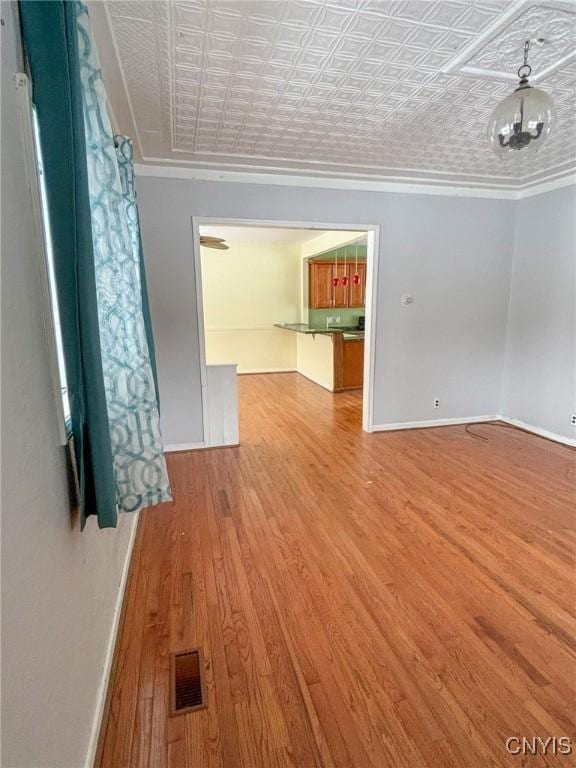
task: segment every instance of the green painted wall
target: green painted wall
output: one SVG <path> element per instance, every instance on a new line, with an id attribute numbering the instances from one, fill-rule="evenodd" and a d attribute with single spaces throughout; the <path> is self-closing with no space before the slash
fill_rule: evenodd
<path id="1" fill-rule="evenodd" d="M 365 314 L 365 310 L 363 306 L 362 308 L 343 308 L 321 309 L 310 309 L 308 323 L 310 328 L 326 328 L 326 317 L 340 317 L 341 319 L 338 325 L 349 326 L 356 326 L 358 323 L 358 317 Z M 333 322 L 331 325 L 335 325 Z"/>
<path id="2" fill-rule="evenodd" d="M 367 244 L 350 244 L 322 253 L 321 255 L 312 257 L 311 260 L 316 261 L 328 261 L 336 259 L 341 260 L 354 261 L 357 255 L 358 260 L 366 260 L 367 256 Z"/>

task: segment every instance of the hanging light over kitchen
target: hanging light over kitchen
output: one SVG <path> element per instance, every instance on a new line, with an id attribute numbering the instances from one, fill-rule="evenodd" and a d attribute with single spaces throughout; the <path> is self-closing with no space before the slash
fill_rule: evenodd
<path id="1" fill-rule="evenodd" d="M 335 265 L 333 269 L 333 275 L 332 284 L 334 288 L 337 288 L 339 284 L 338 269 L 338 249 L 336 249 L 335 254 Z"/>
<path id="2" fill-rule="evenodd" d="M 355 254 L 355 270 L 353 278 L 353 282 L 356 286 L 360 284 L 360 275 L 358 271 L 358 243 L 356 243 Z"/>
<path id="3" fill-rule="evenodd" d="M 544 91 L 529 85 L 528 79 L 532 71 L 528 61 L 530 40 L 524 42 L 524 61 L 518 70 L 519 84 L 516 90 L 499 103 L 493 112 L 488 127 L 488 137 L 490 145 L 497 155 L 501 157 L 507 156 L 519 150 L 537 150 L 545 141 L 551 129 L 555 116 L 554 104 L 550 96 Z M 541 44 L 545 41 L 541 37 L 537 42 Z"/>

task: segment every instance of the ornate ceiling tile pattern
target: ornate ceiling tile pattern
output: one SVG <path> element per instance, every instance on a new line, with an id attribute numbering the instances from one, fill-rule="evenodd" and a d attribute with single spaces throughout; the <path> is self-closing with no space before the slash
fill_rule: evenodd
<path id="1" fill-rule="evenodd" d="M 173 2 L 113 1 L 107 5 L 143 158 L 284 168 L 401 176 L 410 174 L 456 180 L 529 178 L 575 161 L 576 61 L 561 67 L 541 81 L 555 100 L 558 120 L 555 130 L 535 158 L 503 162 L 491 153 L 486 141 L 486 127 L 491 110 L 511 89 L 511 82 L 446 70 L 511 8 L 506 0 L 235 0 Z M 550 41 L 534 59 L 535 69 L 565 55 L 576 39 L 576 14 L 543 3 L 522 4 L 516 20 L 470 56 L 467 63 L 499 73 L 517 69 L 525 36 L 546 36 Z"/>
<path id="2" fill-rule="evenodd" d="M 469 60 L 470 65 L 490 70 L 497 74 L 511 72 L 515 73 L 516 63 L 522 54 L 518 46 L 518 37 L 537 40 L 540 36 L 545 42 L 541 45 L 532 45 L 530 59 L 535 72 L 546 69 L 556 61 L 573 53 L 576 47 L 576 27 L 574 11 L 569 12 L 554 8 L 532 6 L 513 23 L 508 26 L 507 30 L 490 41 L 485 47 Z"/>
<path id="3" fill-rule="evenodd" d="M 522 60 L 524 40 L 531 40 L 530 61 L 533 70 L 531 80 L 533 84 L 576 59 L 576 3 L 547 5 L 538 5 L 526 0 L 522 4 L 511 5 L 511 11 L 501 16 L 444 70 L 517 81 L 517 69 Z"/>

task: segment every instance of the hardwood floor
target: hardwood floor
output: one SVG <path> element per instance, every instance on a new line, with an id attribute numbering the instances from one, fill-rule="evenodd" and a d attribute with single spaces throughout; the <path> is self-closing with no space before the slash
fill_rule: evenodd
<path id="1" fill-rule="evenodd" d="M 240 377 L 241 447 L 170 455 L 169 465 L 176 501 L 142 513 L 132 565 L 98 761 L 100 767 L 199 768 L 269 768 L 276 766 L 343 768 L 501 768 L 505 766 L 574 766 L 575 755 L 513 756 L 504 747 L 508 736 L 574 736 L 576 645 L 574 630 L 575 451 L 505 426 L 473 425 L 479 440 L 460 426 L 369 435 L 361 432 L 361 393 L 331 394 L 296 374 Z M 202 645 L 206 657 L 208 709 L 177 717 L 168 717 L 169 652 Z"/>

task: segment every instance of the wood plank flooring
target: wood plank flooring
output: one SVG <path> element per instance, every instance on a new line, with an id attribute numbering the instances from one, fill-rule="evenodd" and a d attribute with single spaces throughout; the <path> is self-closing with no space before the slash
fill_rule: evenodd
<path id="1" fill-rule="evenodd" d="M 241 447 L 170 455 L 169 464 L 175 503 L 144 511 L 138 531 L 98 759 L 101 768 L 314 768 L 487 768 L 576 765 L 576 755 L 511 756 L 504 747 L 508 736 L 570 736 L 574 740 L 576 645 L 574 626 L 576 452 L 552 442 L 502 426 L 474 425 L 475 438 L 463 426 L 368 435 L 361 431 L 361 393 L 330 394 L 297 374 L 240 377 Z M 179 717 L 168 717 L 169 652 L 202 645 L 206 657 L 208 709 Z"/>

